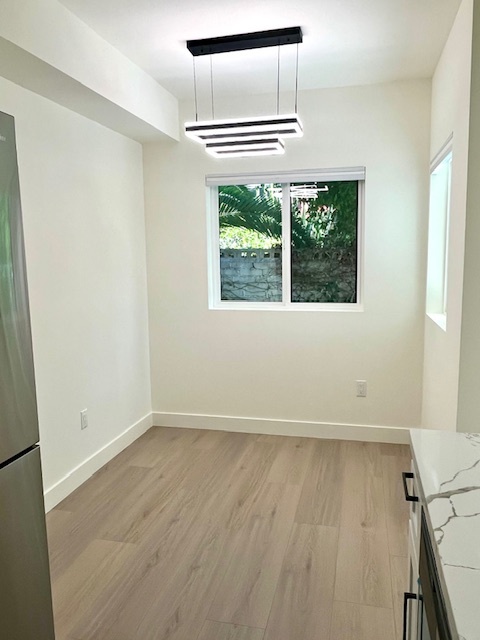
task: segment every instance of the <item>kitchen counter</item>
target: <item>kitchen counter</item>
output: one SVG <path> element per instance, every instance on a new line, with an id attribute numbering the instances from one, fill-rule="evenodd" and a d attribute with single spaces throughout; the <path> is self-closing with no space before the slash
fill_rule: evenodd
<path id="1" fill-rule="evenodd" d="M 454 637 L 456 632 L 459 640 L 480 640 L 480 434 L 455 433 L 425 430 L 411 430 L 410 435 L 416 477 L 421 500 L 426 507 L 427 522 L 432 540 L 439 574 Z"/>

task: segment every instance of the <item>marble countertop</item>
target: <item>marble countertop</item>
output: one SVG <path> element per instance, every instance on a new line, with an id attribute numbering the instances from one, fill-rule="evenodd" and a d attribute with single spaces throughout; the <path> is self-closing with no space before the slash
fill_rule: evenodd
<path id="1" fill-rule="evenodd" d="M 445 601 L 459 640 L 480 640 L 480 434 L 455 433 L 429 430 L 411 430 L 410 435 L 413 456 L 418 476 L 420 496 L 426 508 L 431 533 L 436 541 L 435 550 L 440 578 L 443 583 Z"/>

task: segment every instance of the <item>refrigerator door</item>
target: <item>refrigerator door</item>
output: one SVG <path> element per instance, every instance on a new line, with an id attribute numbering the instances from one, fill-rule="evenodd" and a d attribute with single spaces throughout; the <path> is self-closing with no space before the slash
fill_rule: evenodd
<path id="1" fill-rule="evenodd" d="M 41 476 L 39 447 L 34 449 L 0 469 L 0 637 L 10 640 L 54 640 L 54 634 L 49 567 Z"/>
<path id="2" fill-rule="evenodd" d="M 36 400 L 27 283 L 23 239 L 23 232 L 16 151 L 14 121 L 13 117 L 0 112 L 0 464 L 6 461 L 38 442 L 38 421 Z"/>

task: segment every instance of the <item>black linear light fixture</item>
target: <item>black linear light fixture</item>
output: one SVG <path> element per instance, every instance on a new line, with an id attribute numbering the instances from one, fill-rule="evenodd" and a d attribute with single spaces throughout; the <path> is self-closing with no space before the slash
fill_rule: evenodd
<path id="1" fill-rule="evenodd" d="M 257 138 L 252 140 L 240 141 L 225 141 L 206 144 L 206 152 L 215 157 L 243 156 L 274 155 L 279 155 L 284 153 L 284 142 L 278 138 Z"/>
<path id="2" fill-rule="evenodd" d="M 303 41 L 302 31 L 300 27 L 287 28 L 199 40 L 187 40 L 187 48 L 193 56 L 195 111 L 196 118 L 194 122 L 185 122 L 185 132 L 188 137 L 205 145 L 208 153 L 217 157 L 264 155 L 276 155 L 284 153 L 284 138 L 303 136 L 303 128 L 297 113 L 298 99 L 298 44 Z M 212 120 L 198 121 L 198 106 L 195 58 L 199 56 L 268 47 L 278 46 L 277 73 L 277 114 L 270 116 L 260 116 L 230 119 L 214 119 L 213 77 L 212 62 L 210 57 L 212 116 Z M 294 114 L 280 115 L 279 110 L 280 66 L 280 46 L 296 43 L 295 110 Z"/>
<path id="3" fill-rule="evenodd" d="M 288 28 L 271 30 L 228 36 L 197 40 L 191 40 L 187 41 L 187 48 L 193 56 L 209 55 L 228 52 L 300 43 L 304 40 L 300 26 Z"/>

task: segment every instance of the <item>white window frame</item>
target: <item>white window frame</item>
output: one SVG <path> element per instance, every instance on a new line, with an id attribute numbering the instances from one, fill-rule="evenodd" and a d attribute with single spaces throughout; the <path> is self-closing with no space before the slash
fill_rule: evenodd
<path id="1" fill-rule="evenodd" d="M 363 312 L 364 237 L 365 167 L 339 168 L 337 169 L 226 175 L 214 175 L 206 176 L 207 198 L 208 287 L 208 297 L 209 309 L 222 310 L 316 311 L 339 312 Z M 357 298 L 355 303 L 299 303 L 290 301 L 291 272 L 290 205 L 289 183 L 321 181 L 358 181 L 357 244 L 357 280 L 356 284 Z M 218 187 L 226 185 L 264 184 L 279 183 L 283 185 L 282 204 L 282 302 L 226 301 L 221 299 L 219 244 Z"/>
<path id="2" fill-rule="evenodd" d="M 430 194 L 428 251 L 427 288 L 426 315 L 443 330 L 446 331 L 447 327 L 448 270 L 449 256 L 449 246 L 451 203 L 451 187 L 453 160 L 453 135 L 450 135 L 430 164 Z M 435 283 L 432 273 L 438 269 L 437 263 L 439 252 L 433 245 L 433 235 L 438 231 L 431 228 L 434 223 L 434 217 L 439 213 L 432 211 L 432 177 L 437 169 L 450 155 L 450 160 L 448 168 L 444 216 L 443 223 L 444 227 L 442 237 L 443 245 L 441 253 L 443 262 L 442 267 L 441 300 L 438 300 L 438 283 Z M 431 293 L 434 289 L 437 293 Z"/>

